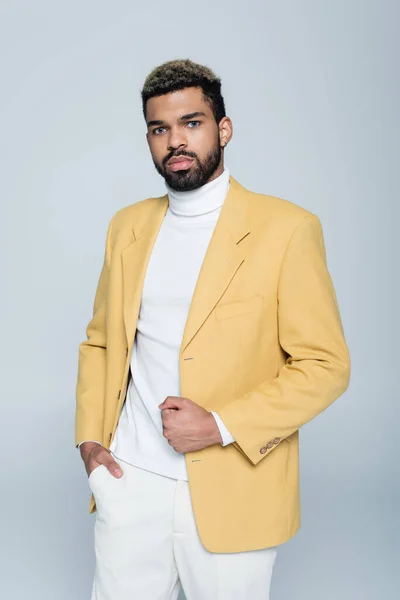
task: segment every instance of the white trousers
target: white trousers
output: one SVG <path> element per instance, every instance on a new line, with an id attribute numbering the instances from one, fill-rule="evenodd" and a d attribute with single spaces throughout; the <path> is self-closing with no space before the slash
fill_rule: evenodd
<path id="1" fill-rule="evenodd" d="M 95 497 L 97 507 L 94 533 L 96 562 L 91 600 L 176 600 L 182 587 L 187 600 L 268 600 L 272 572 L 277 552 L 276 546 L 254 551 L 231 553 L 211 553 L 204 548 L 198 535 L 192 509 L 188 482 L 167 477 L 136 467 L 116 458 L 123 471 L 123 476 L 118 480 L 102 465 L 95 468 L 89 476 L 89 485 Z"/>

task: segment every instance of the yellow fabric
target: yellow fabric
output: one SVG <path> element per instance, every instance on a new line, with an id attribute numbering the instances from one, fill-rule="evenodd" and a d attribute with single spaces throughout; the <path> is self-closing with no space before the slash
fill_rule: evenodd
<path id="1" fill-rule="evenodd" d="M 185 327 L 180 353 L 181 394 L 209 410 L 216 410 L 236 441 L 225 447 L 218 444 L 185 455 L 193 508 L 200 537 L 205 548 L 212 552 L 235 552 L 260 549 L 281 544 L 293 536 L 300 526 L 299 465 L 299 428 L 325 409 L 347 389 L 350 375 L 350 358 L 344 335 L 335 292 L 327 266 L 321 223 L 316 215 L 288 201 L 247 190 L 231 176 L 229 189 L 200 271 Z M 93 316 L 86 329 L 87 339 L 79 346 L 75 444 L 88 439 L 101 441 L 108 449 L 113 438 L 127 390 L 129 366 L 147 263 L 168 205 L 166 196 L 150 198 L 123 208 L 114 215 L 108 228 L 104 261 L 95 298 Z M 96 511 L 95 498 L 91 495 L 89 513 Z"/>

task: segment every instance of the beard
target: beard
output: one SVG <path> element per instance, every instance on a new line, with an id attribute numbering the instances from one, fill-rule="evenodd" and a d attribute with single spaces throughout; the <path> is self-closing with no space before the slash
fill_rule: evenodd
<path id="1" fill-rule="evenodd" d="M 161 166 L 153 160 L 157 172 L 162 176 L 169 187 L 176 191 L 188 191 L 196 189 L 206 184 L 217 169 L 221 161 L 222 151 L 218 142 L 215 147 L 207 154 L 204 160 L 200 160 L 196 153 L 183 151 L 176 153 L 170 153 L 163 161 Z M 189 169 L 175 171 L 169 171 L 165 164 L 173 157 L 186 156 L 195 160 Z"/>

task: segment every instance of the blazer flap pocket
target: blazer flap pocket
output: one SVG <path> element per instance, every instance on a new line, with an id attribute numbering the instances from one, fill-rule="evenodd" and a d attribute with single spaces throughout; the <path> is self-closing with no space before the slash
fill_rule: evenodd
<path id="1" fill-rule="evenodd" d="M 215 309 L 216 317 L 218 319 L 223 319 L 237 316 L 248 313 L 251 313 L 258 310 L 262 308 L 262 295 L 256 295 L 244 300 L 231 302 L 223 304 L 218 304 Z"/>

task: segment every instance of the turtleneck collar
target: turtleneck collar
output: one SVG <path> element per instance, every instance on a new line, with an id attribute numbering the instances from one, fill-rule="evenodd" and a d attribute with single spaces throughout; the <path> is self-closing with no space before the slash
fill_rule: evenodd
<path id="1" fill-rule="evenodd" d="M 194 190 L 186 191 L 176 191 L 170 188 L 168 184 L 165 184 L 167 189 L 169 200 L 169 210 L 177 215 L 184 216 L 194 216 L 208 213 L 217 209 L 222 206 L 229 188 L 229 179 L 230 175 L 229 170 L 225 167 L 223 173 L 213 180 Z"/>

